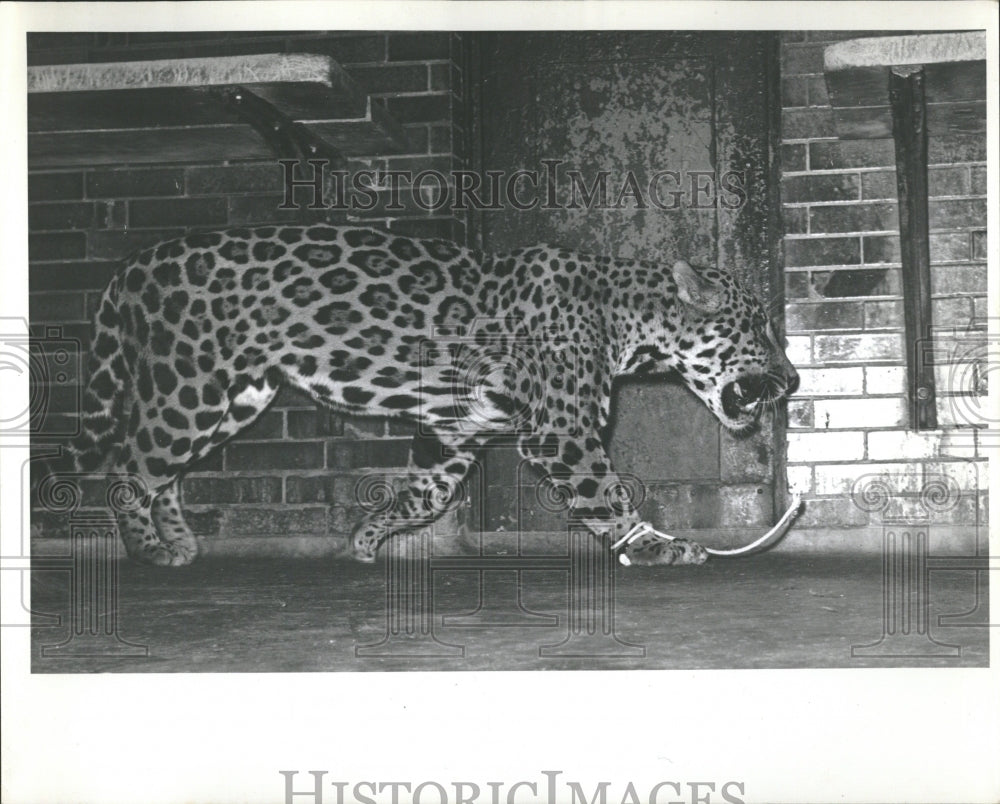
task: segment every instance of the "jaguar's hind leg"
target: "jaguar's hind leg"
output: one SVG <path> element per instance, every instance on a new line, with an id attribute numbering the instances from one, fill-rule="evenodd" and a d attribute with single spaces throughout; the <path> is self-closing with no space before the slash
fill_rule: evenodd
<path id="1" fill-rule="evenodd" d="M 239 391 L 231 392 L 228 399 L 213 407 L 203 407 L 198 415 L 190 414 L 182 417 L 196 426 L 200 419 L 208 426 L 200 430 L 168 427 L 162 416 L 149 420 L 141 408 L 133 407 L 132 437 L 127 440 L 122 452 L 121 470 L 141 479 L 145 485 L 145 495 L 134 510 L 119 515 L 119 528 L 128 556 L 142 562 L 162 566 L 179 566 L 191 563 L 198 553 L 197 540 L 184 520 L 179 493 L 180 478 L 186 468 L 236 433 L 248 426 L 266 409 L 276 393 L 277 388 L 264 381 L 242 383 Z M 217 392 L 211 396 L 222 399 L 222 395 Z"/>
<path id="2" fill-rule="evenodd" d="M 184 518 L 180 502 L 180 477 L 176 479 L 159 493 L 152 506 L 152 516 L 160 541 L 172 557 L 171 566 L 190 564 L 197 555 L 198 547 L 195 537 Z"/>
<path id="3" fill-rule="evenodd" d="M 477 444 L 475 437 L 439 432 L 437 436 L 419 435 L 414 438 L 409 460 L 409 486 L 399 494 L 390 510 L 370 515 L 361 521 L 352 534 L 348 553 L 351 558 L 366 563 L 374 562 L 379 546 L 395 533 L 431 524 L 464 499 L 464 481 L 475 458 L 472 448 Z"/>
<path id="4" fill-rule="evenodd" d="M 134 506 L 129 506 L 130 510 L 117 515 L 119 532 L 129 557 L 139 562 L 159 566 L 179 566 L 191 563 L 197 554 L 197 544 L 193 535 L 184 522 L 178 503 L 175 478 L 160 495 L 153 491 L 146 490 Z"/>

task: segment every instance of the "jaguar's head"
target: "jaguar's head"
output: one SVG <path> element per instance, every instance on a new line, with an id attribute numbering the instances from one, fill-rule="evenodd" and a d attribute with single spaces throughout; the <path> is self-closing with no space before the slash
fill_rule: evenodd
<path id="1" fill-rule="evenodd" d="M 746 431 L 757 422 L 762 412 L 796 391 L 799 385 L 799 377 L 778 341 L 765 308 L 731 276 L 714 269 L 697 270 L 680 260 L 673 266 L 672 273 L 677 286 L 679 331 L 675 332 L 675 368 L 692 391 L 705 402 L 724 426 L 733 431 Z"/>

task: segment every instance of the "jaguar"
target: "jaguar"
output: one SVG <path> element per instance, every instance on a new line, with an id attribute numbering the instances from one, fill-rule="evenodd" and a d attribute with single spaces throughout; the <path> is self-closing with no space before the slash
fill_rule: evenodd
<path id="1" fill-rule="evenodd" d="M 703 546 L 683 539 L 625 538 L 642 530 L 637 509 L 622 502 L 622 485 L 600 437 L 608 422 L 614 379 L 631 374 L 674 371 L 729 430 L 752 430 L 764 410 L 796 391 L 799 377 L 779 344 L 764 306 L 724 270 L 592 255 L 544 244 L 493 255 L 444 240 L 404 236 L 366 227 L 287 225 L 191 233 L 136 252 L 109 281 L 95 314 L 80 433 L 66 449 L 66 462 L 78 473 L 127 473 L 142 480 L 138 502 L 116 516 L 128 556 L 151 565 L 183 566 L 194 560 L 199 546 L 182 513 L 178 483 L 188 467 L 260 417 L 283 385 L 299 389 L 319 404 L 341 412 L 403 418 L 418 424 L 409 457 L 409 481 L 389 509 L 362 517 L 344 551 L 361 562 L 374 561 L 379 547 L 395 533 L 432 523 L 448 509 L 479 448 L 492 439 L 509 438 L 525 458 L 573 496 L 573 517 L 637 564 L 699 564 L 708 556 Z"/>

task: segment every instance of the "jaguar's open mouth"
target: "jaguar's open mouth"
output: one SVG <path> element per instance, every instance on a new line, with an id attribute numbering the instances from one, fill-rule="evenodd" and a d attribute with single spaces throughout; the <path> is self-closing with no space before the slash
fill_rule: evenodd
<path id="1" fill-rule="evenodd" d="M 747 375 L 724 385 L 722 392 L 722 401 L 723 411 L 728 418 L 735 420 L 744 420 L 757 417 L 768 402 L 775 400 L 781 395 L 772 387 L 765 375 Z"/>

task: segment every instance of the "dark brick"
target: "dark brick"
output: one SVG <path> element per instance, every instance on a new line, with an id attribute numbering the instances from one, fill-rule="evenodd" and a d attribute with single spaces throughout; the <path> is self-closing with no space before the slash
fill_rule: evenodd
<path id="1" fill-rule="evenodd" d="M 282 501 L 282 478 L 274 476 L 248 477 L 215 477 L 193 476 L 189 473 L 183 481 L 183 501 L 188 504 L 278 503 Z"/>
<path id="2" fill-rule="evenodd" d="M 894 144 L 892 140 L 849 140 L 847 141 L 824 141 L 809 144 L 809 164 L 811 170 L 827 170 L 862 167 L 895 167 Z"/>
<path id="3" fill-rule="evenodd" d="M 61 172 L 59 173 L 30 173 L 28 179 L 28 202 L 67 200 L 83 199 L 83 174 L 79 172 Z"/>
<path id="4" fill-rule="evenodd" d="M 185 519 L 195 535 L 206 537 L 211 537 L 220 535 L 225 516 L 224 512 L 218 509 L 185 512 Z"/>
<path id="5" fill-rule="evenodd" d="M 120 266 L 112 262 L 67 262 L 41 266 L 32 266 L 29 270 L 29 290 L 33 293 L 43 291 L 100 290 L 106 286 L 111 277 Z"/>
<path id="6" fill-rule="evenodd" d="M 820 272 L 812 272 L 811 283 L 817 295 L 827 298 L 862 297 L 888 295 L 897 295 L 901 294 L 899 270 L 865 268 Z"/>
<path id="7" fill-rule="evenodd" d="M 876 171 L 861 174 L 862 188 L 862 198 L 866 200 L 897 199 L 896 175 L 894 171 Z"/>
<path id="8" fill-rule="evenodd" d="M 339 436 L 343 435 L 344 429 L 344 423 L 343 418 L 329 411 L 320 409 L 306 410 L 292 410 L 286 412 L 288 435 L 291 439 L 305 439 L 318 437 Z"/>
<path id="9" fill-rule="evenodd" d="M 350 74 L 364 91 L 369 94 L 382 93 L 411 92 L 423 92 L 428 90 L 428 67 L 422 64 L 412 65 L 393 65 L 385 64 L 375 66 L 355 67 L 350 70 Z M 448 89 L 447 85 L 441 89 Z"/>
<path id="10" fill-rule="evenodd" d="M 928 141 L 928 161 L 930 165 L 972 162 L 986 161 L 986 137 L 979 135 L 946 135 L 948 136 L 930 137 Z"/>
<path id="11" fill-rule="evenodd" d="M 34 231 L 86 229 L 95 226 L 95 211 L 94 204 L 89 202 L 64 202 L 66 203 L 34 204 L 28 206 L 28 215 L 29 229 Z"/>
<path id="12" fill-rule="evenodd" d="M 985 166 L 973 166 L 970 171 L 971 191 L 972 195 L 985 195 L 987 191 L 987 175 Z"/>
<path id="13" fill-rule="evenodd" d="M 47 386 L 41 397 L 46 400 L 46 410 L 51 413 L 60 414 L 79 414 L 81 405 L 80 398 L 81 390 L 78 385 L 69 385 L 56 384 Z M 63 329 L 66 336 L 71 339 L 82 340 L 79 336 L 85 333 L 89 328 L 88 326 L 65 326 Z M 37 337 L 40 333 L 34 327 L 28 331 Z"/>
<path id="14" fill-rule="evenodd" d="M 781 83 L 782 97 L 782 105 L 785 107 L 804 107 L 808 105 L 808 99 L 807 78 L 799 76 L 793 76 L 791 77 L 783 78 Z"/>
<path id="15" fill-rule="evenodd" d="M 982 230 L 972 231 L 972 255 L 975 260 L 987 260 L 987 232 Z"/>
<path id="16" fill-rule="evenodd" d="M 260 164 L 236 165 L 213 167 L 195 167 L 187 169 L 186 184 L 188 195 L 221 195 L 229 193 L 284 193 L 284 172 L 281 166 L 275 163 Z"/>
<path id="17" fill-rule="evenodd" d="M 781 144 L 781 169 L 784 171 L 803 171 L 807 169 L 807 146 L 803 143 Z"/>
<path id="18" fill-rule="evenodd" d="M 103 230 L 90 232 L 88 236 L 88 257 L 95 259 L 107 259 L 120 260 L 140 249 L 158 242 L 176 237 L 184 232 L 180 229 L 168 229 L 159 231 L 117 231 Z"/>
<path id="19" fill-rule="evenodd" d="M 837 174 L 803 175 L 783 178 L 781 192 L 783 201 L 787 203 L 827 201 L 839 201 L 858 200 L 860 196 L 858 175 L 851 173 Z"/>
<path id="20" fill-rule="evenodd" d="M 832 111 L 828 108 L 807 108 L 803 109 L 791 109 L 783 111 L 781 125 L 783 139 L 805 139 L 834 136 L 835 132 L 834 122 Z M 813 164 L 813 169 L 817 169 L 817 165 Z"/>
<path id="21" fill-rule="evenodd" d="M 970 259 L 970 238 L 968 232 L 956 232 L 952 233 L 943 233 L 929 235 L 930 258 L 932 263 L 962 261 Z"/>
<path id="22" fill-rule="evenodd" d="M 86 236 L 81 232 L 29 234 L 29 260 L 34 262 L 43 261 L 55 261 L 79 259 L 86 255 Z"/>
<path id="23" fill-rule="evenodd" d="M 187 467 L 188 473 L 211 472 L 222 472 L 224 468 L 223 462 L 224 456 L 224 452 L 222 448 L 212 450 L 205 456 L 194 462 Z"/>
<path id="24" fill-rule="evenodd" d="M 398 219 L 390 221 L 388 228 L 391 232 L 415 237 L 436 238 L 452 240 L 463 244 L 465 238 L 464 225 L 453 218 L 429 218 L 422 220 L 414 220 Z"/>
<path id="25" fill-rule="evenodd" d="M 829 100 L 827 87 L 825 77 L 821 75 L 819 76 L 809 76 L 807 80 L 808 90 L 808 104 L 813 107 L 820 106 L 829 106 Z"/>
<path id="26" fill-rule="evenodd" d="M 119 198 L 182 195 L 184 190 L 184 175 L 182 169 L 133 169 L 124 170 L 104 170 L 88 172 L 86 180 L 88 198 Z"/>
<path id="27" fill-rule="evenodd" d="M 903 309 L 901 301 L 880 301 L 876 302 L 868 302 L 864 305 L 865 311 L 865 329 L 871 329 L 897 328 L 903 326 Z"/>
<path id="28" fill-rule="evenodd" d="M 443 154 L 452 153 L 453 132 L 451 126 L 446 125 L 442 125 L 430 127 L 429 152 L 436 154 L 440 153 Z"/>
<path id="29" fill-rule="evenodd" d="M 782 212 L 782 218 L 784 225 L 784 231 L 788 234 L 804 234 L 809 232 L 809 221 L 808 210 L 805 208 L 792 208 L 786 207 Z"/>
<path id="30" fill-rule="evenodd" d="M 976 199 L 936 200 L 931 200 L 929 204 L 929 222 L 931 229 L 962 228 L 980 228 L 986 226 L 986 199 L 981 197 Z"/>
<path id="31" fill-rule="evenodd" d="M 246 429 L 240 432 L 238 438 L 242 441 L 248 441 L 284 438 L 284 412 L 279 410 L 269 410 L 263 414 Z"/>
<path id="32" fill-rule="evenodd" d="M 861 303 L 844 302 L 825 302 L 823 303 L 793 303 L 786 306 L 786 326 L 789 332 L 796 331 L 843 329 L 861 329 L 863 319 Z"/>
<path id="33" fill-rule="evenodd" d="M 388 43 L 388 57 L 390 61 L 444 60 L 450 57 L 449 35 L 444 32 L 421 32 L 419 33 L 390 33 Z"/>
<path id="34" fill-rule="evenodd" d="M 780 39 L 783 47 L 790 43 L 797 43 L 806 41 L 806 31 L 782 31 L 780 34 Z"/>
<path id="35" fill-rule="evenodd" d="M 785 296 L 789 299 L 803 299 L 809 297 L 809 287 L 810 287 L 808 274 L 803 272 L 787 272 L 785 275 Z"/>
<path id="36" fill-rule="evenodd" d="M 131 226 L 155 228 L 170 226 L 208 226 L 227 223 L 227 206 L 225 198 L 186 199 L 139 200 L 129 201 L 129 220 Z"/>
<path id="37" fill-rule="evenodd" d="M 867 236 L 863 238 L 863 260 L 864 264 L 896 263 L 900 261 L 899 235 L 892 236 Z"/>
<path id="38" fill-rule="evenodd" d="M 318 442 L 278 443 L 271 442 L 257 443 L 240 442 L 229 445 L 225 448 L 226 456 L 226 467 L 237 467 L 242 470 L 323 468 L 323 444 Z"/>
<path id="39" fill-rule="evenodd" d="M 28 51 L 26 62 L 27 66 L 33 66 L 55 64 L 71 64 L 88 62 L 89 49 L 85 47 L 77 47 L 64 49 Z"/>
<path id="40" fill-rule="evenodd" d="M 330 456 L 330 468 L 340 468 L 346 461 L 348 468 L 404 467 L 408 463 L 410 440 L 385 439 L 381 440 L 348 440 L 327 442 Z"/>
<path id="41" fill-rule="evenodd" d="M 425 124 L 418 124 L 404 126 L 407 141 L 409 145 L 408 151 L 415 154 L 424 153 L 429 152 L 430 134 L 431 128 Z"/>
<path id="42" fill-rule="evenodd" d="M 327 511 L 324 507 L 306 508 L 241 508 L 227 509 L 225 531 L 227 535 L 256 535 L 260 534 L 275 535 L 327 535 Z"/>
<path id="43" fill-rule="evenodd" d="M 859 238 L 786 239 L 784 243 L 786 265 L 792 266 L 849 265 L 860 263 L 860 245 Z"/>
<path id="44" fill-rule="evenodd" d="M 327 54 L 333 56 L 341 65 L 346 66 L 364 63 L 384 62 L 386 58 L 386 44 L 384 35 L 376 34 L 363 33 L 343 36 L 329 36 L 321 38 L 309 38 L 290 40 L 287 49 L 292 52 Z"/>
<path id="45" fill-rule="evenodd" d="M 958 167 L 939 167 L 928 169 L 928 189 L 930 197 L 956 196 L 969 195 L 971 190 L 969 169 L 964 166 Z"/>
<path id="46" fill-rule="evenodd" d="M 977 265 L 952 265 L 939 267 L 931 272 L 931 290 L 933 294 L 974 293 L 984 293 L 987 287 L 987 274 L 985 266 Z"/>
<path id="47" fill-rule="evenodd" d="M 399 97 L 386 99 L 389 113 L 401 123 L 433 122 L 451 119 L 451 96 L 447 94 L 425 94 L 427 95 Z"/>
<path id="48" fill-rule="evenodd" d="M 229 197 L 229 224 L 281 223 L 314 223 L 319 222 L 342 223 L 346 221 L 345 211 L 334 208 L 322 209 L 310 209 L 307 202 L 296 195 L 294 203 L 302 205 L 289 209 L 279 209 L 284 202 L 284 194 L 273 195 L 239 195 Z M 328 198 L 324 196 L 324 202 L 328 204 L 334 203 L 333 197 Z"/>
<path id="49" fill-rule="evenodd" d="M 896 204 L 876 203 L 874 204 L 857 204 L 811 207 L 809 225 L 811 233 L 830 232 L 897 231 L 899 223 Z"/>
<path id="50" fill-rule="evenodd" d="M 321 476 L 290 476 L 286 478 L 286 501 L 290 503 L 324 503 L 348 506 L 356 506 L 358 501 L 355 489 L 359 478 L 355 476 L 338 476 L 326 474 Z"/>
<path id="51" fill-rule="evenodd" d="M 950 326 L 963 327 L 968 325 L 974 318 L 973 299 L 968 297 L 945 299 L 933 299 L 931 303 L 932 311 L 932 320 L 935 327 Z"/>
<path id="52" fill-rule="evenodd" d="M 392 156 L 387 158 L 387 169 L 406 171 L 413 177 L 423 171 L 436 171 L 448 177 L 453 167 L 453 158 L 449 155 L 423 155 L 419 156 Z M 406 186 L 405 179 L 400 185 Z"/>
<path id="53" fill-rule="evenodd" d="M 48 49 L 58 49 L 84 47 L 89 47 L 93 41 L 92 33 L 47 33 L 29 32 L 26 36 L 26 43 L 29 51 Z"/>
<path id="54" fill-rule="evenodd" d="M 782 75 L 810 74 L 823 73 L 824 68 L 823 59 L 823 45 L 796 45 L 783 48 L 782 59 Z"/>
<path id="55" fill-rule="evenodd" d="M 54 322 L 81 321 L 87 320 L 84 308 L 84 295 L 80 293 L 29 293 L 29 318 L 32 323 L 50 321 Z"/>

